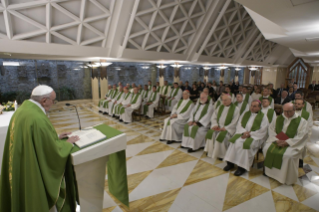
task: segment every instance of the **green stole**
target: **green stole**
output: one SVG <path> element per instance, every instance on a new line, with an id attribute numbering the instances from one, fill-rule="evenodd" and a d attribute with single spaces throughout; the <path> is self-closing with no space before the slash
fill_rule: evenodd
<path id="1" fill-rule="evenodd" d="M 245 100 L 248 104 L 249 100 L 249 96 L 251 96 L 247 93 L 246 92 L 244 102 Z"/>
<path id="2" fill-rule="evenodd" d="M 131 101 L 131 105 L 136 103 L 138 98 L 140 94 L 137 94 L 133 93 L 132 96 Z M 120 114 L 123 114 L 125 111 L 125 107 L 123 107 L 125 106 L 121 107 L 120 112 Z M 135 94 L 135 98 L 134 96 Z"/>
<path id="3" fill-rule="evenodd" d="M 199 127 L 197 125 L 193 126 L 191 131 L 191 135 L 189 136 L 189 127 L 188 122 L 186 125 L 185 123 L 184 130 L 184 135 L 185 137 L 190 137 L 194 139 L 197 133 Z M 202 111 L 198 120 L 198 121 L 202 119 L 203 116 L 207 113 L 209 105 L 210 105 L 208 99 Z M 195 117 L 198 111 L 201 104 L 198 104 L 197 108 L 194 114 L 193 115 L 193 122 Z"/>
<path id="4" fill-rule="evenodd" d="M 157 94 L 157 92 L 153 92 L 151 96 L 150 97 L 150 101 L 147 102 L 150 103 L 151 103 L 155 101 Z M 145 116 L 148 111 L 149 105 L 146 105 L 145 103 L 144 108 L 144 114 Z"/>
<path id="5" fill-rule="evenodd" d="M 111 97 L 111 99 L 115 98 L 116 95 L 118 91 L 116 88 L 116 90 L 112 90 L 115 92 L 112 92 Z M 103 107 L 104 108 L 108 108 L 108 104 L 110 100 L 106 101 L 105 100 Z"/>
<path id="6" fill-rule="evenodd" d="M 228 126 L 231 122 L 233 118 L 234 112 L 236 108 L 237 107 L 233 104 L 232 103 L 229 107 L 229 108 L 225 121 L 225 126 Z M 218 142 L 222 143 L 226 136 L 228 132 L 229 131 L 219 131 L 219 133 L 216 139 Z M 219 108 L 217 116 L 217 122 L 219 126 L 219 122 L 220 118 L 225 106 L 223 105 L 222 104 Z M 211 129 L 207 131 L 206 138 L 207 139 L 212 139 L 213 134 L 215 131 Z"/>
<path id="7" fill-rule="evenodd" d="M 246 108 L 247 104 L 247 102 L 245 101 L 243 101 L 242 104 L 240 111 L 240 115 L 242 115 L 242 114 Z M 238 102 L 236 100 L 235 105 L 238 106 Z"/>
<path id="8" fill-rule="evenodd" d="M 143 97 L 142 95 L 143 98 L 147 98 L 149 90 L 145 91 L 146 90 L 142 90 L 144 91 Z"/>
<path id="9" fill-rule="evenodd" d="M 267 113 L 267 117 L 270 124 L 271 123 L 273 118 L 273 115 L 275 111 L 271 108 L 269 108 Z"/>
<path id="10" fill-rule="evenodd" d="M 181 111 L 180 114 L 182 114 L 186 112 L 191 104 L 193 103 L 190 99 L 185 106 Z M 178 110 L 183 100 L 180 100 L 178 103 L 177 108 Z M 167 123 L 167 126 L 171 125 L 170 124 L 170 118 Z"/>
<path id="11" fill-rule="evenodd" d="M 117 114 L 121 112 L 122 111 L 122 107 L 123 108 L 125 107 L 122 105 L 117 105 L 115 108 L 115 113 Z M 125 100 L 129 97 L 131 93 L 129 92 L 126 94 L 125 94 L 124 98 Z"/>
<path id="12" fill-rule="evenodd" d="M 269 94 L 268 99 L 270 103 L 271 106 L 271 104 L 273 99 Z M 261 101 L 261 103 L 264 97 L 263 96 L 258 99 Z"/>
<path id="13" fill-rule="evenodd" d="M 216 109 L 220 106 L 221 102 L 220 99 L 219 101 L 218 99 L 216 105 L 217 103 L 216 108 Z"/>
<path id="14" fill-rule="evenodd" d="M 308 120 L 310 115 L 311 114 L 304 109 L 302 109 L 301 117 L 305 119 L 306 120 Z"/>
<path id="15" fill-rule="evenodd" d="M 266 154 L 266 157 L 264 161 L 264 165 L 269 168 L 271 169 L 273 167 L 279 169 L 281 169 L 282 163 L 282 159 L 285 152 L 288 147 L 279 147 L 276 142 L 273 142 L 269 147 Z M 286 134 L 289 138 L 293 138 L 296 135 L 301 119 L 300 115 L 298 117 L 293 119 L 290 123 L 288 127 L 287 126 Z M 278 134 L 282 131 L 284 123 L 284 117 L 281 115 L 277 117 L 276 122 L 276 134 Z"/>
<path id="16" fill-rule="evenodd" d="M 168 86 L 163 86 L 162 90 L 163 89 L 165 89 L 163 94 L 166 95 L 168 90 Z"/>
<path id="17" fill-rule="evenodd" d="M 256 131 L 260 129 L 262 120 L 263 120 L 264 115 L 265 114 L 260 111 L 259 111 L 256 116 L 254 120 L 253 124 L 250 130 L 251 131 Z M 244 114 L 244 115 L 241 122 L 242 127 L 245 128 L 248 121 L 252 113 L 250 112 L 252 111 L 249 111 Z M 243 149 L 250 149 L 251 143 L 253 142 L 253 138 L 249 137 L 251 138 L 246 138 L 246 139 L 243 144 Z M 229 142 L 234 143 L 235 143 L 236 140 L 242 136 L 242 134 L 235 134 L 230 140 L 229 138 Z"/>
<path id="18" fill-rule="evenodd" d="M 172 89 L 171 94 L 170 92 L 170 97 L 174 97 L 177 95 L 179 88 L 174 89 L 176 88 Z M 167 103 L 166 101 L 166 105 L 168 102 L 168 106 L 171 107 L 172 98 L 171 100 L 170 98 L 170 101 L 169 99 Z M 174 94 L 173 92 L 174 90 Z M 173 96 L 172 95 L 173 93 Z"/>
<path id="19" fill-rule="evenodd" d="M 156 92 L 160 92 L 160 86 L 158 86 L 156 90 Z"/>

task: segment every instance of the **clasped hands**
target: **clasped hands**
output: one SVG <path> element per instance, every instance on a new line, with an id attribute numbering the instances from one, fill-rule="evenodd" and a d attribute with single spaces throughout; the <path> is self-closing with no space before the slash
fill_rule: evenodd
<path id="1" fill-rule="evenodd" d="M 285 147 L 290 145 L 284 140 L 278 140 L 276 141 L 275 141 L 278 146 L 281 147 Z"/>
<path id="2" fill-rule="evenodd" d="M 215 126 L 211 128 L 212 130 L 217 131 L 225 131 L 227 130 L 223 127 L 224 128 L 220 128 L 219 126 Z"/>
<path id="3" fill-rule="evenodd" d="M 250 133 L 251 132 L 244 132 L 241 137 L 243 139 L 249 138 L 251 136 Z"/>
<path id="4" fill-rule="evenodd" d="M 69 134 L 70 136 L 71 132 L 65 132 L 67 133 L 63 133 L 59 135 L 59 139 L 61 140 L 61 139 L 65 138 L 68 138 L 69 139 L 67 139 L 67 143 L 68 142 L 72 144 L 78 141 L 79 140 L 80 140 L 79 136 L 73 136 L 69 137 L 69 138 L 68 137 Z"/>
<path id="5" fill-rule="evenodd" d="M 188 125 L 190 126 L 194 125 L 195 126 L 198 124 L 195 122 L 188 122 Z"/>

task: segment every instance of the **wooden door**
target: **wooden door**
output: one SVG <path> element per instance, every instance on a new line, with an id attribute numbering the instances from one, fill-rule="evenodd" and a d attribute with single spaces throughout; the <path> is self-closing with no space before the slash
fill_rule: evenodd
<path id="1" fill-rule="evenodd" d="M 307 88 L 309 84 L 310 68 L 311 67 L 300 58 L 298 58 L 288 67 L 287 80 L 288 80 L 291 82 L 293 79 L 295 84 L 296 82 L 298 86 L 298 88 Z"/>

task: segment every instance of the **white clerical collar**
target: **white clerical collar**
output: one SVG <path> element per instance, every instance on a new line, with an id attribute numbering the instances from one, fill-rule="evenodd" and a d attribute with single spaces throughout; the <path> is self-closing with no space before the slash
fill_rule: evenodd
<path id="1" fill-rule="evenodd" d="M 263 98 L 269 98 L 269 94 L 268 96 L 263 96 Z"/>
<path id="2" fill-rule="evenodd" d="M 46 114 L 46 112 L 44 108 L 43 108 L 41 104 L 31 99 L 29 99 L 29 101 L 35 104 Z"/>

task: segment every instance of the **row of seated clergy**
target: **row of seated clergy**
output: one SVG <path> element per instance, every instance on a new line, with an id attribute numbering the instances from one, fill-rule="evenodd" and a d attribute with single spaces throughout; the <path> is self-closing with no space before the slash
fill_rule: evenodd
<path id="1" fill-rule="evenodd" d="M 158 105 L 160 97 L 160 92 L 159 94 L 156 90 L 156 86 L 153 86 L 151 92 L 149 92 L 148 98 L 143 99 L 142 106 L 142 111 L 141 111 L 143 115 L 149 117 L 149 118 L 153 118 L 154 116 L 154 109 L 159 106 Z"/>
<path id="2" fill-rule="evenodd" d="M 234 107 L 229 94 L 223 92 L 223 104 L 211 115 L 213 109 L 209 109 L 209 104 L 207 104 L 207 95 L 203 92 L 201 95 L 201 104 L 195 106 L 192 110 L 188 108 L 187 112 L 191 111 L 188 116 L 185 108 L 183 116 L 180 116 L 180 109 L 171 114 L 171 117 L 164 121 L 164 129 L 161 136 L 161 140 L 167 140 L 168 144 L 179 140 L 182 136 L 182 147 L 188 147 L 190 152 L 196 151 L 204 145 L 209 157 L 222 158 L 227 161 L 227 165 L 224 170 L 230 170 L 237 163 L 238 169 L 234 174 L 239 176 L 247 170 L 249 171 L 255 155 L 258 150 L 263 147 L 266 139 L 268 144 L 272 142 L 268 133 L 271 135 L 271 128 L 267 126 L 276 126 L 285 114 L 277 118 L 274 111 L 270 106 L 270 102 L 268 98 L 262 100 L 263 109 L 259 100 L 252 101 L 250 110 L 240 115 L 240 107 Z M 291 184 L 297 180 L 298 172 L 298 159 L 301 157 L 305 144 L 310 138 L 299 125 L 298 132 L 298 136 L 292 139 L 288 139 L 289 146 L 288 149 L 293 149 L 296 155 L 292 156 L 288 150 L 284 157 L 293 168 L 289 167 L 281 170 L 277 168 L 274 175 L 270 172 L 269 176 L 274 178 L 282 183 Z M 302 115 L 303 124 L 307 129 L 308 123 L 312 123 L 312 117 L 303 108 L 304 101 L 299 98 L 296 102 L 296 109 L 295 116 Z M 288 173 L 292 177 L 293 181 L 287 178 L 287 169 L 293 170 L 294 174 Z M 207 123 L 211 116 L 211 126 L 212 130 L 209 130 Z M 278 172 L 285 176 L 284 180 L 280 179 Z M 303 147 L 296 150 L 295 143 Z M 292 103 L 288 103 L 287 106 L 295 107 Z M 268 150 L 268 145 L 264 147 L 264 152 Z M 271 156 L 267 157 L 265 152 L 266 160 L 270 160 Z M 174 123 L 179 122 L 179 125 L 175 124 L 171 124 L 173 119 Z M 183 133 L 182 130 L 183 122 L 185 123 Z M 298 140 L 298 142 L 290 142 L 290 140 Z M 285 126 L 282 131 L 286 133 Z M 243 97 L 240 93 L 237 97 Z M 187 124 L 187 117 L 190 117 Z M 288 137 L 293 137 L 288 133 Z M 184 117 L 180 120 L 178 117 Z M 266 174 L 269 172 L 267 168 Z M 205 143 L 205 136 L 206 138 L 206 146 Z M 278 145 L 281 145 L 278 140 Z"/>

